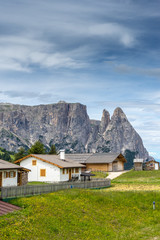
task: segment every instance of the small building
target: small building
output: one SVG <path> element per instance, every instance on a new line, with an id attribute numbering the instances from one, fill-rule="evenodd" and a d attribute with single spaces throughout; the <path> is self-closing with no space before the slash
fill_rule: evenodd
<path id="1" fill-rule="evenodd" d="M 144 167 L 145 170 L 159 170 L 159 162 L 158 162 L 153 159 L 152 160 L 146 161 Z"/>
<path id="2" fill-rule="evenodd" d="M 3 160 L 0 159 L 0 187 L 18 186 L 27 184 L 28 180 L 28 174 L 29 170 L 17 165 L 18 164 L 14 164 L 7 161 Z"/>
<path id="3" fill-rule="evenodd" d="M 16 161 L 15 162 L 15 163 L 19 163 L 21 167 L 27 168 L 31 169 L 31 173 L 30 171 L 28 175 L 28 180 L 29 182 L 33 181 L 46 182 L 55 182 L 68 181 L 74 179 L 80 180 L 81 169 L 85 166 L 77 162 L 71 160 L 65 157 L 65 152 L 64 150 L 60 150 L 60 155 L 39 154 L 31 154 L 23 158 Z"/>
<path id="4" fill-rule="evenodd" d="M 134 161 L 134 170 L 137 171 L 142 171 L 143 169 L 143 164 L 144 160 L 142 159 L 134 159 L 133 163 Z"/>
<path id="5" fill-rule="evenodd" d="M 73 160 L 83 164 L 86 166 L 86 170 L 97 171 L 102 171 L 106 172 L 111 171 L 123 171 L 124 169 L 124 163 L 127 162 L 127 161 L 124 156 L 120 153 L 91 153 L 89 154 L 66 154 L 67 157 L 72 159 Z"/>

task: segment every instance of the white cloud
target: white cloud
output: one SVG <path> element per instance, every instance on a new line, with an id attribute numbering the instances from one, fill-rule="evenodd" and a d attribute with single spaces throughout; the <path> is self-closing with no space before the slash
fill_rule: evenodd
<path id="1" fill-rule="evenodd" d="M 120 25 L 116 23 L 103 23 L 105 24 L 100 24 L 94 25 L 90 27 L 89 28 L 89 33 L 92 35 L 98 36 L 102 36 L 106 38 L 106 40 L 109 39 L 120 42 L 122 44 L 126 47 L 132 47 L 136 42 L 136 37 L 134 33 L 133 35 L 133 32 L 125 27 Z"/>
<path id="2" fill-rule="evenodd" d="M 31 72 L 32 70 L 32 65 L 38 63 L 39 67 L 46 68 L 72 68 L 70 69 L 80 68 L 85 66 L 85 63 L 84 63 L 73 58 L 71 52 L 60 53 L 56 51 L 56 48 L 54 51 L 54 43 L 52 43 L 52 45 L 46 41 L 39 40 L 33 39 L 35 38 L 30 38 L 27 36 L 19 36 L 15 37 L 9 36 L 4 38 L 0 38 L 0 69 L 3 70 L 9 70 L 20 71 Z"/>

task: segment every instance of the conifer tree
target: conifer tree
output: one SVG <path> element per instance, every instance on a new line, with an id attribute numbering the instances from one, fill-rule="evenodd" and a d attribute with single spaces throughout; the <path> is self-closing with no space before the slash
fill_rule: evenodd
<path id="1" fill-rule="evenodd" d="M 36 141 L 29 150 L 28 153 L 31 154 L 45 154 L 46 152 L 45 146 L 43 145 L 44 144 L 39 141 Z"/>
<path id="2" fill-rule="evenodd" d="M 51 145 L 51 147 L 49 153 L 50 154 L 55 154 L 56 156 L 57 153 L 55 145 Z"/>

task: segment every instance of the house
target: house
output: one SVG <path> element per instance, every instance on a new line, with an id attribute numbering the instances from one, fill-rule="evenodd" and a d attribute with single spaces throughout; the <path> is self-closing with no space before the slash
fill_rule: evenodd
<path id="1" fill-rule="evenodd" d="M 137 171 L 142 171 L 143 169 L 143 164 L 144 160 L 142 159 L 134 159 L 133 163 L 134 161 L 134 170 Z"/>
<path id="2" fill-rule="evenodd" d="M 145 170 L 159 170 L 159 162 L 158 162 L 153 159 L 152 160 L 146 161 L 144 167 Z"/>
<path id="3" fill-rule="evenodd" d="M 106 172 L 111 171 L 123 171 L 124 169 L 124 163 L 127 162 L 127 161 L 124 156 L 120 153 L 92 153 L 88 154 L 66 154 L 66 157 L 78 162 L 85 165 L 86 169 L 86 170 L 97 171 L 102 171 Z"/>
<path id="4" fill-rule="evenodd" d="M 27 168 L 31 169 L 31 173 L 30 171 L 28 175 L 28 180 L 29 182 L 33 181 L 48 182 L 55 182 L 68 181 L 74 179 L 80 179 L 81 170 L 84 166 L 81 164 L 77 162 L 71 160 L 65 157 L 65 152 L 64 150 L 60 150 L 60 155 L 39 154 L 31 154 L 23 158 L 16 161 L 15 162 L 15 163 L 19 163 L 21 167 Z"/>
<path id="5" fill-rule="evenodd" d="M 16 164 L 11 163 L 7 161 L 3 160 L 0 159 L 0 187 L 17 186 L 21 185 L 25 185 L 28 181 L 28 174 L 29 170 L 24 168 L 21 166 L 19 166 Z"/>

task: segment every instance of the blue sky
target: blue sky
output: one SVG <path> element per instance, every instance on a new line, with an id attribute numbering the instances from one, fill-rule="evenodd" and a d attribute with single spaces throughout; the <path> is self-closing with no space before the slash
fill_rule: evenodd
<path id="1" fill-rule="evenodd" d="M 49 0 L 29 0 L 25 1 L 19 0 L 0 0 L 0 102 L 6 102 L 31 105 L 55 103 L 62 99 L 68 102 L 79 102 L 87 105 L 88 115 L 93 119 L 100 119 L 104 108 L 108 110 L 111 115 L 116 107 L 121 107 L 134 127 L 142 138 L 145 146 L 152 156 L 160 159 L 160 149 L 159 145 L 160 141 L 160 33 L 159 29 L 160 23 L 160 1 L 134 0 L 106 0 L 80 0 L 82 1 L 64 0 L 59 1 Z"/>

